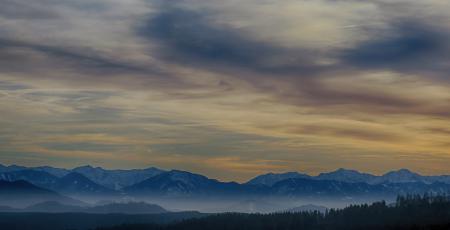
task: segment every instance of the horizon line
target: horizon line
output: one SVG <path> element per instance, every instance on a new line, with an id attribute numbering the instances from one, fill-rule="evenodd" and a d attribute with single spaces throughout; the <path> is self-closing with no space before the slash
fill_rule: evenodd
<path id="1" fill-rule="evenodd" d="M 87 164 L 69 168 L 47 165 L 32 166 L 28 166 L 16 164 L 12 164 L 8 165 L 0 163 L 0 166 L 7 167 L 12 167 L 14 166 L 19 167 L 32 168 L 49 167 L 57 169 L 65 170 L 70 171 L 79 168 L 86 167 L 90 167 L 96 169 L 96 168 L 109 171 L 120 170 L 126 171 L 135 170 L 142 170 L 154 168 L 154 169 L 161 170 L 166 172 L 175 171 L 181 171 L 204 176 L 210 179 L 214 179 L 223 182 L 232 182 L 241 183 L 233 180 L 223 180 L 216 178 L 210 177 L 202 173 L 192 171 L 173 168 L 169 169 L 163 168 L 156 166 L 152 166 L 141 168 L 126 168 L 128 169 L 120 168 L 111 168 L 99 166 L 95 166 L 90 164 Z M 292 171 L 276 172 L 270 171 L 258 174 L 246 180 L 242 183 L 245 183 L 259 176 L 271 174 L 277 175 L 290 173 L 294 173 L 303 174 L 312 177 L 316 177 L 322 174 L 331 173 L 336 172 L 342 170 L 350 171 L 354 171 L 361 174 L 366 174 L 377 177 L 380 177 L 392 172 L 397 172 L 406 170 L 411 173 L 416 174 L 420 176 L 450 176 L 450 174 L 432 174 L 434 175 L 426 174 L 422 174 L 407 168 L 399 168 L 386 171 L 381 174 L 374 174 L 367 172 L 354 169 L 339 167 L 334 170 L 321 172 L 317 174 L 309 174 L 305 172 L 297 171 Z"/>

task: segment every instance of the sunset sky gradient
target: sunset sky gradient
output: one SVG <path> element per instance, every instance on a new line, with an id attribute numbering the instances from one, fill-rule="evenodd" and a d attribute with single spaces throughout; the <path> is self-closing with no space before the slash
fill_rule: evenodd
<path id="1" fill-rule="evenodd" d="M 45 0 L 3 0 L 0 9 L 0 164 L 43 165 L 71 167 L 87 164 L 109 168 L 141 168 L 154 166 L 166 169 L 176 168 L 201 173 L 213 178 L 241 181 L 265 172 L 299 171 L 312 174 L 344 167 L 378 174 L 392 169 L 407 168 L 425 174 L 450 174 L 450 1 L 432 0 L 283 0 Z"/>

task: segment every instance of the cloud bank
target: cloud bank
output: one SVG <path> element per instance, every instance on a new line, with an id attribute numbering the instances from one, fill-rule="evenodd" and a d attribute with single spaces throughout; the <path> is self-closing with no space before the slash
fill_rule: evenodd
<path id="1" fill-rule="evenodd" d="M 312 173 L 344 167 L 349 167 L 377 173 L 394 168 L 407 167 L 423 173 L 448 173 L 450 137 L 450 25 L 450 4 L 442 1 L 383 1 L 323 0 L 307 1 L 287 0 L 204 1 L 196 0 L 168 1 L 149 0 L 103 1 L 7 0 L 0 10 L 0 148 L 0 162 L 34 165 L 50 163 L 66 167 L 89 163 L 111 167 L 142 167 L 150 165 L 190 170 L 227 180 L 244 180 L 260 172 L 297 170 Z"/>

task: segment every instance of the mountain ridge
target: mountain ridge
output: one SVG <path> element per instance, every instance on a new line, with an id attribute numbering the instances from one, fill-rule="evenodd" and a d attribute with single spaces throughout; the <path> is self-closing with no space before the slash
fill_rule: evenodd
<path id="1" fill-rule="evenodd" d="M 351 183 L 360 183 L 362 182 L 370 184 L 397 183 L 420 182 L 428 184 L 431 184 L 435 182 L 440 182 L 450 184 L 450 175 L 422 175 L 418 173 L 413 172 L 407 169 L 403 169 L 393 170 L 385 173 L 379 176 L 367 173 L 363 173 L 356 170 L 342 168 L 336 169 L 338 170 L 318 174 L 317 176 L 311 176 L 307 174 L 299 174 L 304 178 L 308 178 L 318 180 L 331 180 L 344 182 Z M 275 178 L 278 176 L 283 176 L 283 179 L 300 178 L 293 172 L 286 173 L 270 173 L 257 176 L 245 183 L 250 183 L 255 184 L 255 181 L 264 181 L 264 177 L 268 177 Z M 276 183 L 278 181 L 272 181 L 272 184 Z M 293 175 L 291 176 L 284 176 L 284 175 Z"/>
<path id="2" fill-rule="evenodd" d="M 24 208 L 15 210 L 17 212 L 30 212 L 71 213 L 85 213 L 108 214 L 117 213 L 126 214 L 152 214 L 167 213 L 168 211 L 160 206 L 159 205 L 141 202 L 115 203 L 117 202 L 102 205 L 90 206 L 85 207 L 81 206 L 63 204 L 56 201 L 46 201 L 40 203 L 34 204 Z"/>
<path id="3" fill-rule="evenodd" d="M 0 200 L 2 205 L 6 205 L 15 207 L 17 206 L 21 206 L 47 201 L 56 201 L 60 203 L 74 205 L 80 205 L 84 203 L 73 199 L 62 195 L 56 192 L 42 188 L 41 188 L 23 180 L 11 181 L 0 180 Z"/>
<path id="4" fill-rule="evenodd" d="M 351 169 L 339 168 L 333 171 L 319 173 L 319 174 L 315 176 L 293 171 L 277 173 L 271 172 L 255 176 L 247 181 L 239 184 L 262 184 L 256 182 L 267 177 L 281 177 L 278 181 L 291 178 L 312 178 L 322 180 L 333 180 L 353 183 L 354 182 L 363 182 L 375 184 L 378 183 L 390 182 L 394 183 L 401 182 L 418 182 L 418 181 L 426 183 L 441 182 L 450 184 L 450 174 L 434 175 L 423 175 L 404 168 L 389 171 L 381 175 L 375 175 Z M 46 166 L 29 167 L 17 165 L 12 165 L 8 166 L 0 164 L 0 173 L 17 171 L 28 170 L 41 171 L 57 177 L 61 177 L 70 173 L 71 172 L 77 172 L 84 175 L 91 180 L 106 187 L 117 190 L 137 183 L 164 172 L 175 171 L 182 171 L 174 169 L 169 171 L 160 169 L 156 167 L 151 167 L 139 169 L 105 169 L 101 167 L 95 167 L 90 165 L 86 165 L 68 169 Z M 133 181 L 121 186 L 115 187 L 110 184 L 107 186 L 103 185 L 107 182 L 100 183 L 101 178 L 107 177 L 114 173 L 121 174 L 130 174 L 136 176 L 132 173 L 145 174 L 137 182 Z M 368 177 L 367 181 L 361 181 L 361 179 L 351 178 L 345 178 L 341 176 Z M 102 174 L 98 172 L 102 172 L 105 174 L 99 175 L 90 175 L 89 171 Z M 274 181 L 270 181 L 270 185 L 274 183 Z"/>
<path id="5" fill-rule="evenodd" d="M 11 181 L 18 180 L 26 180 L 40 187 L 55 191 L 64 195 L 76 195 L 80 197 L 90 196 L 99 197 L 108 195 L 120 197 L 149 197 L 174 198 L 241 197 L 247 199 L 270 196 L 277 197 L 345 197 L 351 198 L 376 196 L 391 197 L 398 194 L 415 193 L 446 193 L 450 192 L 450 181 L 446 183 L 450 176 L 423 176 L 406 169 L 402 169 L 391 171 L 379 176 L 343 168 L 313 176 L 296 172 L 278 173 L 269 173 L 260 175 L 245 183 L 229 182 L 224 182 L 191 172 L 178 170 L 167 171 L 154 168 L 127 170 L 109 170 L 99 167 L 83 166 L 68 170 L 66 175 L 58 177 L 42 170 L 55 170 L 49 166 L 38 167 L 37 171 L 33 168 L 27 168 L 22 166 L 5 166 L 0 167 L 3 171 L 9 167 L 10 171 L 0 173 L 0 178 Z M 113 189 L 103 185 L 109 183 L 116 178 L 124 179 L 141 174 L 139 179 L 129 182 L 127 186 L 120 186 Z M 100 178 L 106 178 L 107 182 L 99 183 Z M 65 169 L 57 169 L 61 173 Z M 96 181 L 90 179 L 96 177 Z"/>

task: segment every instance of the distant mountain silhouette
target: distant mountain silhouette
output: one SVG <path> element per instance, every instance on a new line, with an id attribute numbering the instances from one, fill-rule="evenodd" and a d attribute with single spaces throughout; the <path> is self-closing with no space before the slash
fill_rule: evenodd
<path id="1" fill-rule="evenodd" d="M 13 208 L 5 205 L 0 205 L 0 213 L 3 212 L 9 212 L 7 213 L 12 212 L 18 212 L 20 209 Z"/>
<path id="2" fill-rule="evenodd" d="M 46 172 L 57 177 L 62 177 L 70 173 L 70 170 L 59 168 L 52 167 L 48 166 L 41 166 L 39 167 L 33 167 L 30 169 L 37 171 L 41 171 Z"/>
<path id="3" fill-rule="evenodd" d="M 216 195 L 231 195 L 231 193 L 237 193 L 242 190 L 242 186 L 240 184 L 233 182 L 226 183 L 211 179 L 201 175 L 183 171 L 173 170 L 158 175 L 131 186 L 124 189 L 127 193 L 134 194 L 159 195 L 170 196 L 183 196 Z"/>
<path id="4" fill-rule="evenodd" d="M 2 180 L 0 180 L 0 202 L 2 205 L 13 206 L 13 207 L 22 206 L 33 204 L 46 201 L 56 201 L 65 204 L 74 204 L 78 205 L 82 204 L 82 202 L 63 196 L 55 192 L 46 189 L 40 188 L 28 182 L 21 180 L 11 182 Z"/>
<path id="5" fill-rule="evenodd" d="M 321 173 L 317 176 L 311 176 L 306 174 L 302 174 L 294 172 L 282 173 L 271 173 L 260 175 L 248 181 L 247 183 L 255 185 L 259 184 L 262 185 L 272 185 L 280 181 L 287 179 L 302 178 L 320 180 L 330 180 L 351 183 L 366 183 L 371 184 L 394 183 L 402 183 L 419 182 L 429 184 L 437 182 L 450 184 L 450 175 L 424 176 L 406 169 L 401 169 L 388 172 L 383 175 L 378 176 L 349 169 L 341 168 L 331 172 Z"/>
<path id="6" fill-rule="evenodd" d="M 24 212 L 37 212 L 54 213 L 81 212 L 86 209 L 80 206 L 70 205 L 63 204 L 56 201 L 46 201 L 44 202 L 38 203 L 30 206 L 20 211 Z"/>
<path id="7" fill-rule="evenodd" d="M 114 190 L 105 187 L 97 184 L 89 179 L 83 175 L 78 173 L 72 172 L 61 178 L 57 182 L 53 188 L 57 191 L 61 192 L 65 194 L 76 195 L 112 195 L 116 193 Z"/>
<path id="8" fill-rule="evenodd" d="M 19 166 L 17 165 L 5 166 L 0 164 L 0 173 L 5 172 L 11 172 L 25 170 L 29 170 L 45 172 L 57 177 L 61 177 L 69 173 L 71 171 L 70 170 L 59 168 L 52 167 L 48 166 L 30 167 Z"/>
<path id="9" fill-rule="evenodd" d="M 226 197 L 238 197 L 245 200 L 259 199 L 261 197 L 278 197 L 282 198 L 299 197 L 329 197 L 351 199 L 358 197 L 394 197 L 399 194 L 416 193 L 450 193 L 450 176 L 443 175 L 439 176 L 423 176 L 405 169 L 394 171 L 378 176 L 347 169 L 339 169 L 332 172 L 322 173 L 317 176 L 312 176 L 295 172 L 281 173 L 270 173 L 258 176 L 247 182 L 242 184 L 234 182 L 223 182 L 194 173 L 178 170 L 164 171 L 156 168 L 125 170 L 108 170 L 98 167 L 86 166 L 75 168 L 71 170 L 56 168 L 46 166 L 29 168 L 15 165 L 11 166 L 0 165 L 0 179 L 10 181 L 25 180 L 36 186 L 57 192 L 64 195 L 74 196 L 78 198 L 85 197 L 99 197 L 106 200 L 110 196 L 114 197 L 118 196 L 143 197 L 160 197 L 164 198 L 173 197 L 187 198 Z"/>
<path id="10" fill-rule="evenodd" d="M 296 178 L 310 178 L 312 177 L 308 175 L 295 172 L 288 172 L 286 173 L 282 173 L 278 174 L 272 173 L 264 174 L 256 177 L 248 181 L 247 184 L 256 185 L 262 185 L 271 186 L 276 183 L 283 180 L 287 179 Z"/>
<path id="11" fill-rule="evenodd" d="M 251 213 L 268 213 L 276 211 L 280 209 L 281 208 L 278 204 L 268 202 L 261 199 L 256 200 L 250 199 L 248 200 L 244 200 L 234 204 L 225 208 L 222 212 L 230 212 Z"/>
<path id="12" fill-rule="evenodd" d="M 20 180 L 11 182 L 3 180 L 0 180 L 0 194 L 5 195 L 9 195 L 30 194 L 51 195 L 57 195 L 54 192 L 40 188 L 31 184 L 30 183 L 23 180 Z"/>
<path id="13" fill-rule="evenodd" d="M 10 172 L 15 171 L 28 169 L 27 167 L 15 165 L 5 166 L 0 164 L 0 172 Z"/>
<path id="14" fill-rule="evenodd" d="M 72 213 L 86 213 L 109 214 L 113 213 L 132 214 L 148 214 L 167 213 L 168 211 L 158 205 L 141 202 L 117 203 L 111 203 L 109 204 L 90 207 L 85 207 L 72 205 L 68 205 L 60 203 L 56 201 L 47 201 L 39 203 L 27 207 L 23 209 L 15 209 L 15 211 L 26 212 L 67 213 L 71 212 Z"/>
<path id="15" fill-rule="evenodd" d="M 338 181 L 326 180 L 321 180 L 297 178 L 288 179 L 278 182 L 271 187 L 271 191 L 273 195 L 279 196 L 298 197 L 302 196 L 307 197 L 335 197 L 358 196 L 389 195 L 391 190 L 381 185 L 372 185 L 365 183 L 350 183 Z"/>
<path id="16" fill-rule="evenodd" d="M 72 172 L 80 173 L 94 182 L 110 189 L 118 190 L 124 187 L 132 185 L 164 172 L 164 170 L 152 167 L 146 169 L 114 170 L 103 169 L 102 167 L 83 166 L 72 169 L 73 170 L 52 167 L 48 166 L 32 167 L 16 166 L 18 165 L 5 166 L 0 164 L 0 178 L 2 178 L 2 174 L 21 171 L 42 172 L 42 177 L 47 177 L 51 176 L 56 177 L 62 177 Z M 17 176 L 14 178 L 23 179 L 28 181 L 33 180 L 36 184 L 36 180 L 27 177 L 21 178 Z M 39 186 L 44 186 L 43 184 L 39 184 Z"/>
<path id="17" fill-rule="evenodd" d="M 113 213 L 134 214 L 149 214 L 164 213 L 169 212 L 166 210 L 158 205 L 145 203 L 143 202 L 131 202 L 127 203 L 113 203 L 89 208 L 84 212 L 95 213 Z"/>
<path id="18" fill-rule="evenodd" d="M 402 183 L 421 182 L 431 182 L 430 178 L 422 176 L 416 173 L 414 173 L 407 169 L 399 169 L 401 170 L 393 171 L 389 172 L 377 178 L 370 181 L 368 182 L 373 183 Z"/>
<path id="19" fill-rule="evenodd" d="M 4 172 L 0 173 L 0 179 L 8 181 L 12 181 L 23 180 L 27 181 L 39 187 L 50 189 L 54 188 L 55 184 L 58 182 L 59 178 L 46 172 L 26 169 L 24 170 L 15 170 L 7 172 Z"/>
<path id="20" fill-rule="evenodd" d="M 319 174 L 315 179 L 322 180 L 332 180 L 351 183 L 368 183 L 376 178 L 376 176 L 369 174 L 365 173 L 361 173 L 355 170 L 350 170 L 341 168 L 337 170 L 332 172 L 324 173 Z"/>
<path id="21" fill-rule="evenodd" d="M 23 180 L 31 183 L 39 187 L 58 192 L 63 194 L 70 195 L 112 195 L 117 193 L 116 191 L 107 188 L 97 184 L 93 182 L 86 177 L 81 174 L 77 173 L 70 173 L 60 178 L 43 171 L 30 170 L 26 169 L 27 170 L 20 170 L 0 173 L 0 179 L 7 181 L 12 181 Z"/>
<path id="22" fill-rule="evenodd" d="M 141 182 L 165 171 L 153 167 L 145 169 L 118 170 L 107 170 L 100 167 L 93 167 L 88 165 L 84 166 L 75 168 L 70 171 L 79 173 L 85 176 L 96 183 L 108 188 L 117 190 L 122 188 L 128 186 Z"/>

